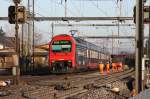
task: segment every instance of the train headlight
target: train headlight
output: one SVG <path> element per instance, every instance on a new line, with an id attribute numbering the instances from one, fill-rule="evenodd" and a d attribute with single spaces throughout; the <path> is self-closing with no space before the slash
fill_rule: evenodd
<path id="1" fill-rule="evenodd" d="M 69 64 L 71 61 L 72 60 L 68 60 Z"/>
<path id="2" fill-rule="evenodd" d="M 71 60 L 68 61 L 68 66 L 71 67 L 72 63 L 71 65 Z"/>
<path id="3" fill-rule="evenodd" d="M 55 61 L 52 61 L 53 64 Z"/>

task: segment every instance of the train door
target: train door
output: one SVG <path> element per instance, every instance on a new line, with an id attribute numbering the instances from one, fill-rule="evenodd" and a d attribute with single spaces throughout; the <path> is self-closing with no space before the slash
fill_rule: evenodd
<path id="1" fill-rule="evenodd" d="M 77 67 L 79 63 L 78 60 L 78 49 L 76 44 L 75 56 L 75 61 L 76 67 Z"/>

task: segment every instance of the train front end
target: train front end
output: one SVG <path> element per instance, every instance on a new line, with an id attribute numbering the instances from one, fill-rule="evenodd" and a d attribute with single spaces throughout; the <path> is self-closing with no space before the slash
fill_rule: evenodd
<path id="1" fill-rule="evenodd" d="M 60 35 L 53 37 L 52 41 L 50 43 L 50 51 L 49 55 L 50 65 L 50 69 L 52 73 L 65 73 L 72 72 L 74 68 L 75 64 L 75 44 L 74 44 L 75 42 L 72 36 L 66 35 Z"/>

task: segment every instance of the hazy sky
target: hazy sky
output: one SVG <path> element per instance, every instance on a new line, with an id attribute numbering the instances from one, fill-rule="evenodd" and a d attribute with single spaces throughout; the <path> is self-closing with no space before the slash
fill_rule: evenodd
<path id="1" fill-rule="evenodd" d="M 84 17 L 88 16 L 99 17 L 104 16 L 102 17 L 119 16 L 130 16 L 131 18 L 133 11 L 133 7 L 135 4 L 135 0 L 122 0 L 121 4 L 119 3 L 121 2 L 116 2 L 119 0 L 67 0 L 67 16 Z M 64 1 L 66 0 L 35 0 L 35 10 L 36 16 L 64 16 Z M 13 0 L 0 0 L 1 1 L 0 5 L 1 9 L 0 12 L 0 16 L 7 16 L 8 14 L 8 7 L 11 5 L 13 5 Z M 38 28 L 40 31 L 47 32 L 49 32 L 50 28 L 50 26 L 49 28 L 51 22 L 39 22 L 36 24 Z M 101 27 L 96 28 L 96 30 L 94 26 L 95 31 L 91 31 L 95 33 L 97 30 L 99 28 L 103 31 L 103 30 L 107 32 L 111 32 L 114 27 L 110 27 L 105 29 L 105 27 Z M 21 5 L 25 5 L 26 7 L 28 0 L 22 0 Z M 7 25 L 9 25 L 8 22 L 2 22 L 1 24 L 2 26 Z M 105 21 L 99 21 L 98 23 L 112 23 L 112 21 L 107 22 Z M 95 23 L 97 22 L 83 22 L 86 23 Z M 56 30 L 55 31 L 56 33 L 60 33 L 60 31 Z M 64 29 L 63 30 L 62 32 L 69 32 Z M 84 28 L 82 27 L 71 27 L 74 28 Z M 61 22 L 54 22 L 57 23 L 63 23 Z M 129 27 L 129 32 L 131 32 Z M 79 23 L 78 21 L 77 25 Z M 67 28 L 69 27 L 64 27 Z M 33 0 L 29 0 L 31 1 Z M 121 5 L 121 7 L 119 6 Z M 72 23 L 71 21 L 70 23 Z M 44 26 L 44 30 L 43 28 Z M 87 30 L 86 32 L 88 32 Z M 89 32 L 91 32 L 90 30 Z M 70 30 L 70 27 L 69 28 Z"/>
<path id="2" fill-rule="evenodd" d="M 91 17 L 89 16 L 98 17 L 110 17 L 117 16 L 132 17 L 133 15 L 133 9 L 136 0 L 122 0 L 120 3 L 119 0 L 67 0 L 67 16 L 70 17 L 72 16 L 77 17 Z M 35 0 L 35 10 L 36 16 L 62 16 L 66 16 L 64 15 L 65 11 L 65 0 Z M 115 35 L 119 34 L 118 33 L 118 27 L 81 27 L 77 26 L 67 27 L 55 27 L 54 25 L 54 33 L 56 34 L 65 33 L 69 34 L 68 33 L 71 29 L 75 29 L 79 31 L 79 35 L 81 36 L 88 35 L 94 36 L 99 35 L 112 35 L 112 33 Z M 35 31 L 42 35 L 43 40 L 46 42 L 50 41 L 51 33 L 51 22 L 47 22 L 43 21 L 45 22 L 35 22 Z M 0 6 L 0 16 L 7 16 L 8 14 L 8 7 L 11 5 L 13 5 L 13 0 L 0 0 L 1 1 Z M 6 31 L 8 34 L 6 35 L 13 36 L 14 36 L 14 30 L 13 25 L 11 25 L 6 21 L 0 21 L 0 26 L 2 26 L 5 32 Z M 135 30 L 134 27 L 128 27 L 120 27 L 119 32 L 120 30 L 120 35 L 130 35 L 134 36 L 135 34 L 134 35 Z M 108 24 L 116 22 L 117 21 L 91 21 L 79 22 L 75 22 L 69 21 L 69 23 L 74 23 L 78 24 L 82 23 L 87 24 Z M 119 41 L 121 42 L 126 42 L 121 44 L 125 44 L 123 45 L 119 45 L 123 48 L 130 49 L 125 46 L 127 45 L 132 48 L 133 44 L 131 44 L 129 40 Z M 22 0 L 21 5 L 27 6 L 27 1 L 29 0 Z M 67 22 L 54 21 L 55 24 L 59 24 L 63 23 L 68 24 Z M 126 24 L 131 23 L 129 24 L 133 24 L 133 22 L 131 21 L 125 21 Z M 108 43 L 111 44 L 111 40 L 108 40 Z M 104 43 L 104 45 L 108 45 L 106 44 Z M 33 1 L 31 0 L 30 0 L 31 2 Z M 96 42 L 99 40 L 95 41 Z"/>

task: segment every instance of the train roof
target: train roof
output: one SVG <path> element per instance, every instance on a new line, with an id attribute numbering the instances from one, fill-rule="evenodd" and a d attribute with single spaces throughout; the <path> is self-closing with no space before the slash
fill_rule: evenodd
<path id="1" fill-rule="evenodd" d="M 54 37 L 61 36 L 66 36 L 73 37 L 71 35 L 65 34 L 57 34 L 59 35 L 55 35 Z"/>
<path id="2" fill-rule="evenodd" d="M 58 34 L 60 35 L 56 35 L 55 37 L 60 36 L 68 36 L 72 38 L 74 38 L 74 39 L 78 46 L 79 45 L 85 47 L 83 48 L 87 47 L 89 49 L 97 51 L 104 53 L 108 53 L 106 51 L 104 52 L 101 47 L 87 41 L 86 41 L 82 38 L 78 37 L 74 37 L 70 35 L 66 34 Z"/>

